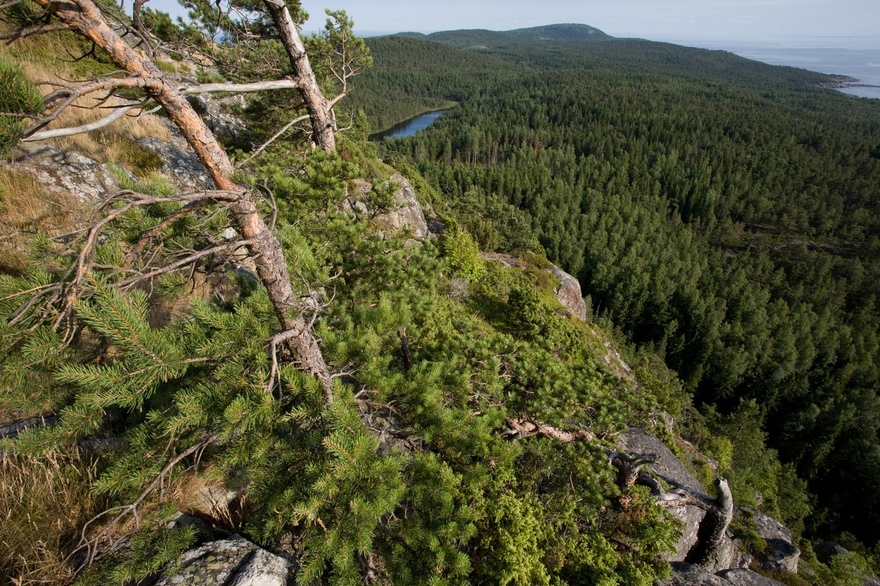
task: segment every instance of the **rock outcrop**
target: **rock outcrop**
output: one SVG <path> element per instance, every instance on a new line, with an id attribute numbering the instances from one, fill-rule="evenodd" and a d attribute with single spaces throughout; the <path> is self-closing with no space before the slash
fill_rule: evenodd
<path id="1" fill-rule="evenodd" d="M 176 569 L 173 574 L 160 576 L 154 584 L 158 586 L 180 586 L 198 584 L 222 584 L 232 586 L 284 586 L 293 582 L 294 564 L 287 559 L 263 549 L 237 534 L 227 539 L 209 542 L 182 554 L 175 565 Z"/>
<path id="2" fill-rule="evenodd" d="M 709 572 L 698 566 L 680 562 L 672 564 L 673 575 L 669 580 L 655 582 L 655 586 L 785 586 L 776 580 L 768 578 L 750 570 L 739 568 L 723 571 L 716 574 Z"/>
<path id="3" fill-rule="evenodd" d="M 151 137 L 140 139 L 139 143 L 157 154 L 163 162 L 162 173 L 173 180 L 181 189 L 192 190 L 213 189 L 214 184 L 203 164 L 192 150 L 174 143 Z"/>
<path id="4" fill-rule="evenodd" d="M 196 112 L 201 116 L 205 123 L 218 138 L 226 142 L 244 148 L 252 147 L 252 136 L 244 122 L 232 113 L 236 110 L 240 111 L 247 107 L 247 98 L 241 94 L 233 94 L 219 99 L 209 94 L 187 96 L 187 100 L 193 107 Z"/>
<path id="5" fill-rule="evenodd" d="M 32 173 L 43 187 L 51 193 L 64 196 L 71 195 L 86 203 L 95 202 L 120 189 L 117 178 L 107 165 L 71 151 L 63 151 L 55 147 L 43 145 L 21 144 L 12 160 L 16 170 Z M 127 173 L 120 168 L 117 173 Z"/>
<path id="6" fill-rule="evenodd" d="M 703 495 L 707 499 L 711 498 L 696 478 L 690 474 L 680 460 L 656 437 L 636 428 L 632 428 L 621 434 L 618 439 L 618 447 L 623 451 L 638 454 L 656 454 L 657 460 L 651 467 L 655 473 L 666 479 L 672 480 L 677 484 L 687 488 L 690 492 Z M 697 542 L 699 527 L 707 513 L 695 505 L 686 505 L 669 509 L 683 524 L 682 534 L 676 545 L 676 551 L 670 555 L 670 561 L 684 561 L 688 554 Z"/>
<path id="7" fill-rule="evenodd" d="M 392 203 L 387 209 L 379 209 L 370 200 L 369 194 L 374 188 L 373 184 L 365 180 L 355 180 L 354 188 L 348 195 L 342 205 L 343 211 L 355 215 L 365 215 L 381 230 L 402 234 L 408 234 L 413 240 L 421 242 L 428 238 L 429 234 L 428 227 L 423 210 L 416 198 L 414 188 L 402 174 L 394 173 L 385 186 L 396 185 Z"/>
<path id="8" fill-rule="evenodd" d="M 756 561 L 767 570 L 782 570 L 797 574 L 800 551 L 794 544 L 794 540 L 791 531 L 776 520 L 756 509 L 743 507 L 742 512 L 751 516 L 754 522 L 757 534 L 767 543 L 767 548 L 762 552 L 756 555 Z"/>
<path id="9" fill-rule="evenodd" d="M 553 265 L 548 271 L 558 280 L 559 284 L 555 290 L 555 294 L 561 305 L 567 309 L 570 313 L 582 321 L 586 321 L 587 317 L 586 312 L 586 305 L 579 281 L 572 275 Z"/>

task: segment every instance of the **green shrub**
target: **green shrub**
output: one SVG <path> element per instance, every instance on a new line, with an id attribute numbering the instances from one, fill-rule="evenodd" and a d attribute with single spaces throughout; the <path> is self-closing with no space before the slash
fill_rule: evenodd
<path id="1" fill-rule="evenodd" d="M 43 99 L 37 88 L 27 80 L 19 66 L 0 57 L 0 87 L 4 88 L 0 96 L 0 157 L 4 157 L 21 140 L 25 127 L 24 121 L 27 117 L 36 115 L 43 109 Z"/>
<path id="2" fill-rule="evenodd" d="M 479 281 L 485 274 L 486 270 L 477 244 L 473 237 L 456 222 L 452 220 L 447 223 L 446 230 L 441 236 L 439 244 L 443 256 L 448 259 L 452 269 L 457 275 L 467 278 L 471 282 Z"/>

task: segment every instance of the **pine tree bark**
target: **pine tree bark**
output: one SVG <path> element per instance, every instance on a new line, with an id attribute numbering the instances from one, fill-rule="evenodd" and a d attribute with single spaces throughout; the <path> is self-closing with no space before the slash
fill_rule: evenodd
<path id="1" fill-rule="evenodd" d="M 280 33 L 281 39 L 289 59 L 300 94 L 304 102 L 312 124 L 312 142 L 327 152 L 335 150 L 335 119 L 330 102 L 324 96 L 317 82 L 304 45 L 293 19 L 284 0 L 262 0 Z"/>
<path id="2" fill-rule="evenodd" d="M 182 133 L 210 174 L 219 189 L 238 194 L 230 209 L 244 239 L 250 242 L 249 250 L 254 260 L 260 280 L 267 290 L 282 327 L 291 335 L 285 337 L 289 348 L 300 367 L 320 380 L 328 400 L 332 398 L 331 379 L 324 359 L 304 312 L 309 309 L 294 292 L 287 266 L 280 243 L 262 217 L 251 194 L 232 179 L 234 168 L 225 151 L 179 90 L 167 80 L 155 64 L 130 47 L 111 27 L 92 0 L 67 0 L 63 2 L 53 2 L 49 0 L 34 0 L 71 30 L 84 36 L 106 52 L 116 65 L 139 81 L 138 85 L 163 108 Z"/>

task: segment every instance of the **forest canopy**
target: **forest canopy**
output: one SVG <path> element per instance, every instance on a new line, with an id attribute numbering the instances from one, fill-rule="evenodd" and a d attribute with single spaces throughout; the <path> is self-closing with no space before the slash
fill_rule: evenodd
<path id="1" fill-rule="evenodd" d="M 879 514 L 875 494 L 880 466 L 878 378 L 878 285 L 880 281 L 880 103 L 816 87 L 831 82 L 828 76 L 791 68 L 769 66 L 719 51 L 708 51 L 638 40 L 544 44 L 462 51 L 461 61 L 472 64 L 495 58 L 510 64 L 477 75 L 463 69 L 456 85 L 429 71 L 450 58 L 432 60 L 432 41 L 390 37 L 369 40 L 377 60 L 399 42 L 422 43 L 407 52 L 398 80 L 419 79 L 420 94 L 453 99 L 449 87 L 464 89 L 460 105 L 417 136 L 383 143 L 387 161 L 408 160 L 460 210 L 486 209 L 486 201 L 523 211 L 549 258 L 580 278 L 596 316 L 609 320 L 635 343 L 658 352 L 679 375 L 701 411 L 731 418 L 747 409 L 758 419 L 770 446 L 807 481 L 816 501 L 807 526 L 817 534 L 851 531 L 870 543 L 878 542 L 877 523 L 862 522 Z M 509 249 L 516 244 L 499 237 L 503 218 L 463 213 L 463 220 L 487 248 Z M 368 74 L 361 80 L 365 104 L 377 90 L 394 96 L 394 84 Z"/>
<path id="2" fill-rule="evenodd" d="M 725 538 L 735 502 L 773 514 L 806 539 L 836 537 L 856 551 L 842 580 L 860 578 L 872 560 L 878 516 L 873 488 L 880 479 L 877 312 L 879 131 L 877 105 L 817 89 L 828 77 L 786 68 L 770 68 L 734 56 L 636 40 L 615 40 L 588 26 L 568 25 L 502 33 L 458 31 L 443 35 L 359 39 L 346 12 L 330 11 L 323 33 L 303 39 L 297 31 L 305 16 L 298 1 L 185 2 L 192 20 L 178 23 L 136 1 L 130 16 L 112 2 L 25 0 L 0 5 L 0 72 L 11 90 L 0 109 L 1 148 L 18 162 L 42 151 L 86 158 L 111 173 L 117 187 L 91 203 L 50 194 L 13 164 L 0 168 L 4 234 L 0 244 L 0 500 L 8 514 L 0 517 L 0 582 L 81 584 L 146 583 L 178 568 L 179 554 L 204 541 L 238 533 L 283 556 L 301 584 L 652 584 L 668 575 L 682 525 L 668 507 L 698 502 L 710 534 L 685 555 Z M 633 425 L 645 429 L 676 450 L 717 498 L 684 490 L 639 468 L 657 456 L 622 452 L 617 440 Z M 184 142 L 201 162 L 211 183 L 194 188 L 177 182 L 157 150 Z M 440 106 L 451 110 L 417 137 L 374 144 L 369 131 Z M 558 301 L 562 275 L 547 258 L 577 276 L 587 297 L 586 321 Z M 434 230 L 387 219 L 401 206 L 413 212 L 416 193 Z M 804 541 L 813 584 L 821 583 L 838 568 L 817 562 Z M 762 542 L 745 521 L 736 534 L 756 552 Z M 216 109 L 246 130 L 222 135 Z M 64 125 L 93 138 L 72 140 Z"/>

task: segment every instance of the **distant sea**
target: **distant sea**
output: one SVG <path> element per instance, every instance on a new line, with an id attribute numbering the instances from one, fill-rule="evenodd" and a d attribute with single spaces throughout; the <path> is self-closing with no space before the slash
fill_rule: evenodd
<path id="1" fill-rule="evenodd" d="M 796 67 L 827 74 L 844 75 L 861 80 L 857 83 L 873 87 L 857 87 L 839 88 L 841 92 L 856 96 L 880 99 L 880 76 L 880 37 L 815 37 L 799 39 L 789 37 L 778 40 L 770 40 L 764 39 L 752 41 L 736 40 L 670 41 L 678 44 L 713 49 L 723 49 L 744 57 L 773 65 L 783 65 Z"/>

